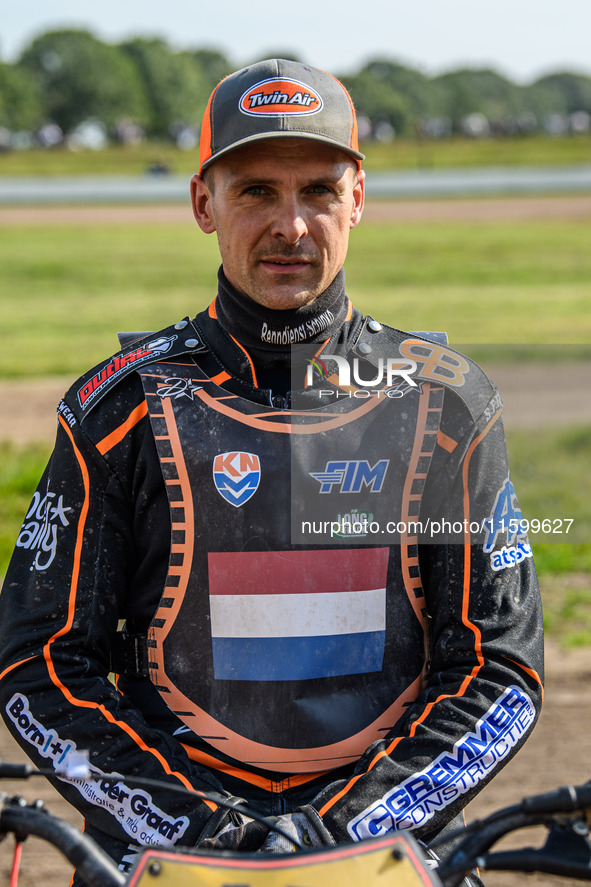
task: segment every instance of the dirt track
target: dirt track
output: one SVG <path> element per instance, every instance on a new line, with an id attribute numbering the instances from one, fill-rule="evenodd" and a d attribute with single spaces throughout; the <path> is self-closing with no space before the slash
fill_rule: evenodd
<path id="1" fill-rule="evenodd" d="M 513 367 L 494 365 L 484 367 L 500 389 L 504 402 L 504 419 L 507 428 L 533 428 L 545 425 L 548 416 L 552 416 L 553 426 L 591 423 L 591 363 L 573 365 L 565 364 L 534 364 L 522 366 L 517 370 Z M 66 378 L 35 380 L 0 380 L 0 415 L 10 416 L 10 437 L 15 443 L 22 444 L 36 440 L 52 441 L 55 434 L 55 408 L 73 380 Z M 0 440 L 6 435 L 0 430 Z"/>
<path id="2" fill-rule="evenodd" d="M 565 654 L 549 646 L 547 653 L 546 701 L 542 717 L 526 747 L 468 808 L 468 821 L 515 802 L 526 795 L 548 790 L 562 784 L 583 782 L 591 778 L 591 655 L 587 650 Z M 545 367 L 535 366 L 521 371 L 531 374 L 516 387 L 514 371 L 501 367 L 486 367 L 504 395 L 507 427 L 537 427 L 551 413 L 560 424 L 591 421 L 590 377 L 565 366 Z M 365 213 L 368 221 L 387 217 L 404 221 L 443 220 L 462 218 L 475 221 L 504 218 L 591 218 L 591 197 L 572 198 L 530 198 L 481 201 L 425 201 L 369 204 Z M 65 379 L 0 382 L 0 413 L 11 416 L 12 438 L 21 443 L 40 438 L 50 443 L 55 429 L 55 406 L 70 382 Z M 111 224 L 181 222 L 192 223 L 189 207 L 0 209 L 0 224 Z M 55 851 L 33 838 L 24 847 L 22 887 L 59 887 L 68 883 L 70 868 Z M 3 792 L 23 794 L 30 800 L 41 796 L 53 812 L 79 824 L 79 818 L 43 780 L 26 783 L 2 783 Z M 12 761 L 26 760 L 4 728 L 0 726 L 0 758 Z M 493 873 L 485 878 L 489 887 L 517 887 L 523 877 Z M 0 846 L 0 876 L 8 884 L 12 844 L 10 838 Z M 531 876 L 530 883 L 535 886 L 565 884 L 554 877 Z M 524 835 L 521 844 L 538 843 L 539 832 Z"/>
<path id="3" fill-rule="evenodd" d="M 591 218 L 591 194 L 577 196 L 498 197 L 485 199 L 367 200 L 364 211 L 364 222 L 399 221 L 403 222 L 450 221 L 482 221 Z M 186 205 L 78 206 L 0 207 L 0 225 L 25 226 L 50 224 L 55 225 L 90 225 L 105 224 L 114 225 L 141 224 L 194 223 L 188 198 Z"/>

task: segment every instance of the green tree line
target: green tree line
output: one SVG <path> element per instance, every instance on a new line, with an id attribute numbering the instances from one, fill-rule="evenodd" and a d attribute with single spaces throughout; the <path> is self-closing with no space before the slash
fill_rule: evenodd
<path id="1" fill-rule="evenodd" d="M 175 51 L 164 39 L 139 37 L 117 44 L 107 44 L 85 30 L 60 30 L 46 33 L 32 40 L 13 64 L 0 62 L 0 126 L 10 131 L 36 131 L 48 123 L 56 124 L 65 135 L 88 119 L 99 119 L 112 134 L 123 119 L 131 122 L 150 138 L 170 138 L 182 127 L 198 127 L 213 85 L 237 66 L 222 52 L 208 47 Z M 528 85 L 516 84 L 493 70 L 460 69 L 433 77 L 388 58 L 374 58 L 355 71 L 339 74 L 352 94 L 367 134 L 443 136 L 466 130 L 467 119 L 487 130 L 470 134 L 530 132 L 543 128 L 552 119 L 570 120 L 574 114 L 583 130 L 591 112 L 591 77 L 564 71 L 547 75 Z"/>

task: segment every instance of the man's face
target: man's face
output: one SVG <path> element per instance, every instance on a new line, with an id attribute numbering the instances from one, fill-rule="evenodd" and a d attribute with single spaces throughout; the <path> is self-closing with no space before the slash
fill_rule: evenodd
<path id="1" fill-rule="evenodd" d="M 273 309 L 297 308 L 314 300 L 329 286 L 344 263 L 348 245 L 349 232 L 360 220 L 364 198 L 363 173 L 359 173 L 355 163 L 343 152 L 322 143 L 303 139 L 270 139 L 237 149 L 216 161 L 204 179 L 194 175 L 191 185 L 194 214 L 199 225 L 207 234 L 216 231 L 225 275 L 236 289 L 260 304 Z"/>

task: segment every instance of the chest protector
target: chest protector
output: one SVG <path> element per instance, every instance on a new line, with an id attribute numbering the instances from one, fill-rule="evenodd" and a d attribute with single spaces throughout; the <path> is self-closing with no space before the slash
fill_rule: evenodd
<path id="1" fill-rule="evenodd" d="M 391 730 L 421 689 L 427 661 L 426 612 L 412 521 L 416 521 L 438 429 L 444 389 L 428 382 L 398 398 L 342 399 L 328 408 L 282 411 L 230 394 L 193 363 L 162 361 L 140 371 L 170 506 L 172 531 L 169 568 L 165 588 L 147 637 L 151 679 L 169 708 L 207 743 L 242 763 L 276 772 L 299 773 L 329 770 L 350 763 Z M 380 531 L 397 524 L 397 543 Z"/>

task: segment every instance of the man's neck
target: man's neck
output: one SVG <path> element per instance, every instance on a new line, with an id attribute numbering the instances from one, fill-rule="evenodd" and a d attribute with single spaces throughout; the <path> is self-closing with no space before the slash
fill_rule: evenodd
<path id="1" fill-rule="evenodd" d="M 345 289 L 345 277 L 342 269 L 331 285 L 311 303 L 295 309 L 274 310 L 265 307 L 238 292 L 229 282 L 220 267 L 218 278 L 218 294 L 215 305 L 217 317 L 223 328 L 247 349 L 279 353 L 289 351 L 290 346 L 302 342 L 323 342 L 331 338 L 342 326 L 347 316 L 349 307 Z"/>

